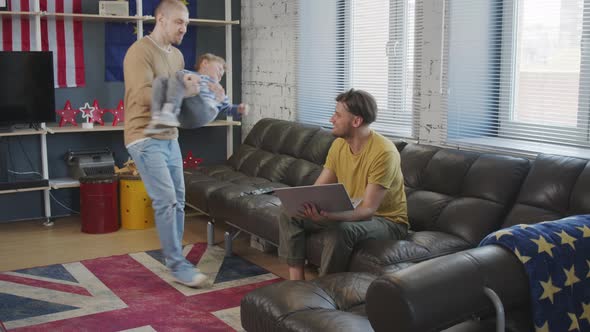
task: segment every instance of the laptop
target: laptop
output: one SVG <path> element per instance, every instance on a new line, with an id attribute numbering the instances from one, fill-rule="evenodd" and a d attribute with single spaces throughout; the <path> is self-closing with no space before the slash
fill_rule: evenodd
<path id="1" fill-rule="evenodd" d="M 278 188 L 274 189 L 274 194 L 279 197 L 283 206 L 291 216 L 299 215 L 299 211 L 304 203 L 309 202 L 315 203 L 318 208 L 327 212 L 338 212 L 342 211 L 353 210 L 354 206 L 345 189 L 343 184 L 339 183 L 332 184 Z"/>

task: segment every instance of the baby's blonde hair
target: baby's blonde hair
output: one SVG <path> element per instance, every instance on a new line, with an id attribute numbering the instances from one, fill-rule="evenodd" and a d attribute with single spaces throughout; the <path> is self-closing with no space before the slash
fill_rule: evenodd
<path id="1" fill-rule="evenodd" d="M 199 71 L 201 64 L 206 60 L 210 62 L 218 62 L 222 64 L 223 65 L 223 69 L 226 70 L 226 64 L 225 60 L 221 57 L 210 53 L 206 53 L 199 56 L 199 57 L 196 64 L 194 68 L 195 68 L 196 71 Z"/>

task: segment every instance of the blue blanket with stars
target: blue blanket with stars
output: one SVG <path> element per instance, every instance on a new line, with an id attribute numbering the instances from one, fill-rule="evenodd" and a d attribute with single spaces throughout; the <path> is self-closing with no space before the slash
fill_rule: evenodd
<path id="1" fill-rule="evenodd" d="M 523 264 L 528 275 L 529 281 L 533 320 L 536 331 L 590 331 L 590 215 L 579 215 L 558 220 L 529 225 L 522 224 L 503 229 L 489 235 L 481 241 L 480 246 L 494 244 L 500 245 L 512 251 Z"/>

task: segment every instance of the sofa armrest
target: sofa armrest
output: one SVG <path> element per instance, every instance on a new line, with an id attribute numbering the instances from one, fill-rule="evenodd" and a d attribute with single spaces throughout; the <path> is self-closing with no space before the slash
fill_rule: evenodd
<path id="1" fill-rule="evenodd" d="M 383 275 L 372 283 L 367 292 L 366 305 L 367 315 L 375 331 L 389 331 L 392 325 L 396 327 L 396 332 L 413 331 L 437 331 L 463 321 L 475 315 L 492 315 L 494 311 L 492 303 L 483 291 L 484 286 L 494 290 L 499 296 L 507 312 L 512 308 L 527 307 L 529 302 L 528 278 L 521 263 L 514 254 L 499 246 L 484 246 L 437 258 L 420 263 L 403 270 Z"/>

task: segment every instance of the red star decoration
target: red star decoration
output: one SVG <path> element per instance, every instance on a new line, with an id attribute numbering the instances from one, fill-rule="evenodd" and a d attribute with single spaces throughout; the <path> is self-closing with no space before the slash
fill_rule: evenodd
<path id="1" fill-rule="evenodd" d="M 107 110 L 113 114 L 114 118 L 113 121 L 112 126 L 116 126 L 119 122 L 124 122 L 124 105 L 123 100 L 120 100 L 118 105 L 116 109 Z"/>
<path id="2" fill-rule="evenodd" d="M 194 158 L 193 155 L 192 151 L 189 151 L 187 154 L 185 159 L 183 159 L 183 168 L 186 169 L 194 169 L 198 168 L 198 165 L 204 160 L 201 158 Z"/>
<path id="3" fill-rule="evenodd" d="M 56 110 L 56 112 L 61 118 L 59 123 L 59 127 L 61 127 L 67 124 L 67 123 L 71 123 L 73 126 L 77 126 L 76 119 L 76 115 L 81 112 L 77 109 L 73 109 L 69 100 L 67 100 L 64 109 L 58 110 Z"/>
<path id="4" fill-rule="evenodd" d="M 102 126 L 104 126 L 104 122 L 102 118 L 102 117 L 106 111 L 106 110 L 99 107 L 98 101 L 94 98 L 93 105 L 94 111 L 92 112 L 90 121 L 88 122 L 92 122 L 100 124 Z"/>

